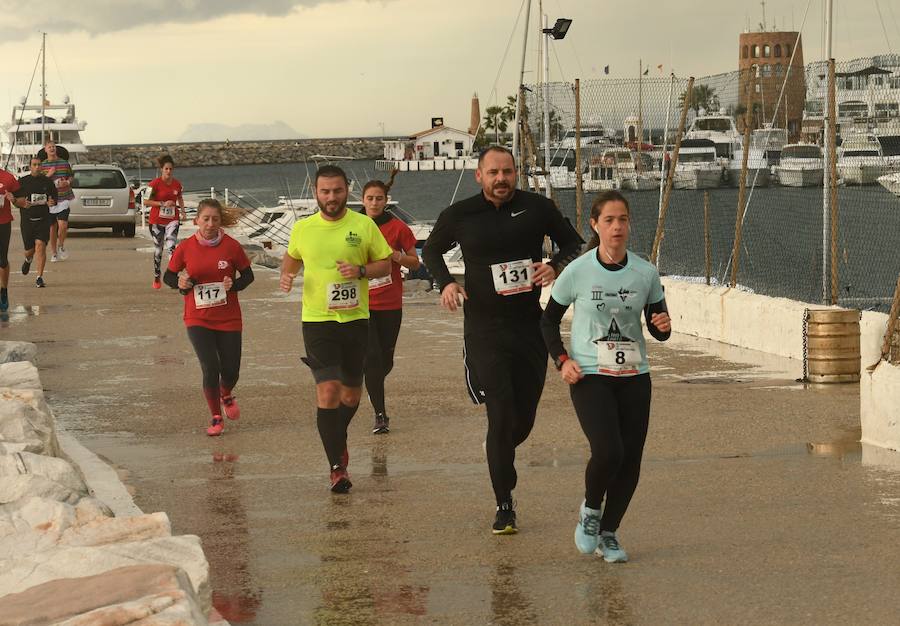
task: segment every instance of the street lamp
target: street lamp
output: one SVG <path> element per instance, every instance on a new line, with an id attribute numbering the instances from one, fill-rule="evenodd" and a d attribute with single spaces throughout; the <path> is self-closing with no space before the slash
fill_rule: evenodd
<path id="1" fill-rule="evenodd" d="M 548 18 L 544 14 L 544 27 L 541 32 L 545 35 L 544 56 L 544 117 L 543 121 L 544 131 L 544 146 L 545 152 L 544 161 L 545 183 L 545 193 L 547 197 L 551 197 L 550 174 L 551 153 L 550 148 L 550 110 L 549 103 L 550 99 L 549 88 L 549 49 L 550 39 L 560 40 L 565 37 L 573 21 L 567 18 L 558 18 L 552 28 L 548 28 Z"/>

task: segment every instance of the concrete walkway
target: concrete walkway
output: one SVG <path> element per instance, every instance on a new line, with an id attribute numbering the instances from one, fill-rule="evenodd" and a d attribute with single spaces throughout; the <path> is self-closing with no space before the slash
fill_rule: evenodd
<path id="1" fill-rule="evenodd" d="M 181 323 L 181 299 L 171 290 L 153 291 L 148 241 L 88 232 L 71 236 L 69 261 L 48 266 L 46 290 L 17 274 L 21 245 L 16 228 L 12 253 L 11 311 L 0 320 L 3 338 L 36 342 L 45 391 L 62 427 L 116 468 L 142 510 L 167 510 L 176 533 L 200 534 L 211 568 L 214 604 L 232 624 L 647 624 L 670 623 L 793 624 L 896 623 L 900 610 L 900 459 L 860 447 L 857 386 L 809 387 L 796 383 L 800 364 L 678 336 L 667 346 L 652 345 L 654 401 L 642 481 L 619 535 L 633 561 L 616 567 L 576 552 L 572 539 L 588 450 L 564 387 L 551 367 L 534 434 L 518 451 L 520 534 L 510 537 L 492 537 L 493 502 L 482 447 L 484 414 L 469 403 L 462 386 L 461 317 L 440 311 L 433 298 L 407 303 L 396 367 L 387 385 L 392 431 L 387 437 L 370 435 L 371 409 L 365 401 L 351 428 L 350 450 L 354 492 L 333 497 L 327 489 L 327 467 L 315 427 L 313 383 L 300 359 L 299 298 L 280 295 L 275 272 L 259 269 L 256 283 L 242 294 L 245 328 L 242 378 L 236 390 L 244 417 L 217 440 L 205 437 L 206 407 L 199 390 L 200 372 Z"/>

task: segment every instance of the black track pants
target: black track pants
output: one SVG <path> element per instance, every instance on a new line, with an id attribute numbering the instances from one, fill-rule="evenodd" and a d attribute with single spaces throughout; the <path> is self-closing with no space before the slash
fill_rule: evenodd
<path id="1" fill-rule="evenodd" d="M 365 371 L 365 384 L 371 402 L 376 413 L 385 414 L 385 398 L 384 383 L 394 364 L 394 352 L 402 321 L 402 309 L 394 310 L 370 310 L 368 341 Z"/>

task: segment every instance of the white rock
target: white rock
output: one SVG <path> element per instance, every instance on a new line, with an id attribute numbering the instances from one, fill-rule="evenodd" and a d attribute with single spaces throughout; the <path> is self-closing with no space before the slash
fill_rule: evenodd
<path id="1" fill-rule="evenodd" d="M 6 387 L 22 389 L 42 389 L 37 368 L 30 362 L 23 361 L 19 362 L 4 363 L 0 364 L 0 388 Z"/>
<path id="2" fill-rule="evenodd" d="M 29 342 L 7 341 L 0 341 L 0 363 L 15 362 L 34 362 L 37 351 L 35 344 Z"/>
<path id="3" fill-rule="evenodd" d="M 55 431 L 53 417 L 43 397 L 43 392 L 39 389 L 35 390 L 19 388 L 0 390 L 0 441 L 3 445 L 3 452 L 25 451 L 52 456 L 59 456 L 59 446 Z"/>
<path id="4" fill-rule="evenodd" d="M 22 498 L 34 496 L 72 504 L 77 504 L 80 500 L 88 495 L 86 492 L 76 492 L 61 484 L 42 476 L 23 474 L 25 475 L 7 476 L 0 480 L 0 504 L 12 503 Z"/>
<path id="5" fill-rule="evenodd" d="M 207 621 L 196 597 L 190 580 L 184 571 L 172 566 L 143 564 L 122 567 L 92 576 L 54 580 L 0 598 L 0 626 L 28 624 L 51 624 L 73 626 L 137 626 L 206 625 Z"/>
<path id="6" fill-rule="evenodd" d="M 6 558 L 12 558 L 43 550 L 48 550 L 63 546 L 93 546 L 111 543 L 137 541 L 171 535 L 171 525 L 165 512 L 124 518 L 85 515 L 85 510 L 64 503 L 38 498 L 24 498 L 18 506 L 8 505 L 0 508 L 0 553 Z"/>
<path id="7" fill-rule="evenodd" d="M 0 456 L 0 480 L 21 475 L 29 475 L 42 476 L 60 484 L 73 491 L 88 495 L 89 490 L 77 469 L 64 459 L 39 455 L 29 452 L 20 452 L 12 454 Z"/>
<path id="8" fill-rule="evenodd" d="M 187 573 L 198 599 L 203 615 L 207 615 L 211 607 L 211 597 L 209 583 L 209 567 L 201 547 L 199 538 L 195 536 L 177 536 L 88 547 L 65 547 L 39 552 L 16 558 L 0 560 L 0 598 L 6 594 L 22 592 L 31 587 L 61 578 L 77 578 L 96 575 L 116 568 L 143 563 L 152 564 L 166 564 L 179 567 Z"/>

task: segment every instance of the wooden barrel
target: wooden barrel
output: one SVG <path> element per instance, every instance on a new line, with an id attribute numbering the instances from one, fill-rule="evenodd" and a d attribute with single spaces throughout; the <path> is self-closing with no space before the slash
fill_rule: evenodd
<path id="1" fill-rule="evenodd" d="M 823 383 L 858 382 L 860 378 L 860 337 L 859 314 L 858 310 L 834 309 L 808 310 L 807 317 L 807 353 L 808 375 L 810 382 Z"/>

